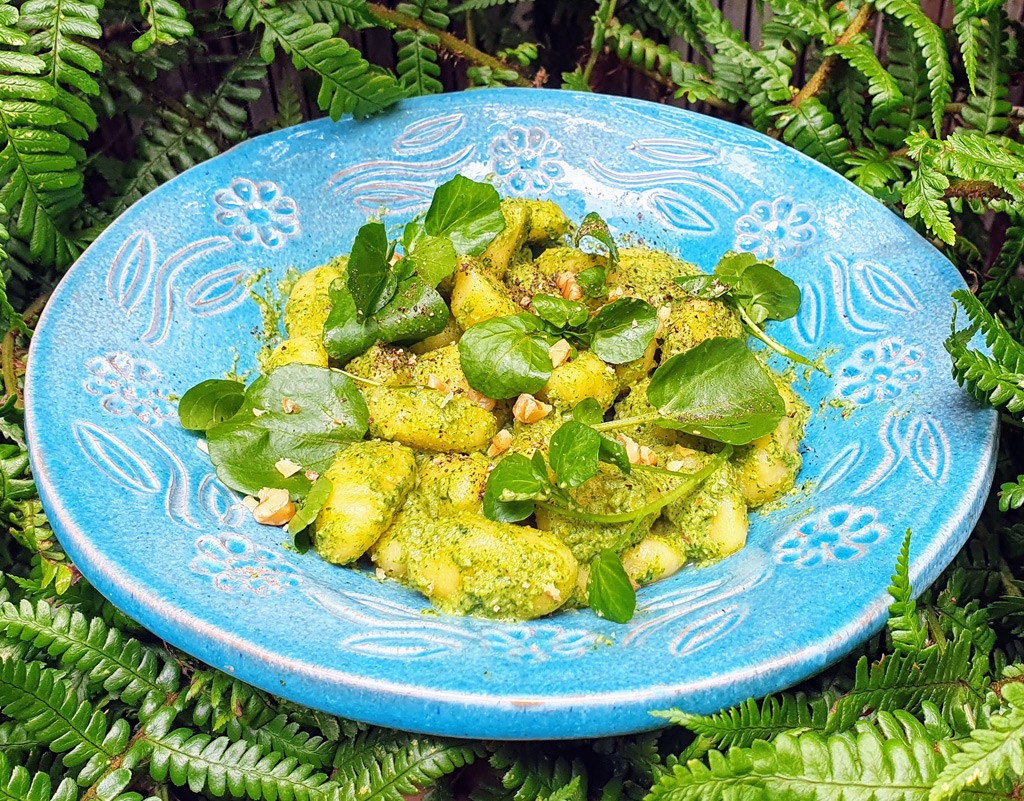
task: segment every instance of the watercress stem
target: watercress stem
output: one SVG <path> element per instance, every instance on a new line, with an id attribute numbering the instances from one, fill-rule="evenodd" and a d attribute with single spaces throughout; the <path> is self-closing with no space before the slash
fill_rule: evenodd
<path id="1" fill-rule="evenodd" d="M 735 304 L 742 320 L 751 334 L 767 346 L 781 355 L 793 361 L 810 367 L 828 375 L 827 370 L 801 355 L 782 345 L 764 332 L 749 316 L 743 306 Z"/>
<path id="2" fill-rule="evenodd" d="M 638 509 L 614 514 L 602 514 L 590 513 L 541 501 L 536 504 L 539 508 L 577 520 L 599 524 L 616 524 L 632 522 L 658 512 L 666 506 L 689 495 L 704 481 L 718 470 L 732 454 L 733 449 L 730 445 L 726 447 L 709 461 L 707 465 L 697 472 L 687 475 L 679 486 Z"/>
<path id="3" fill-rule="evenodd" d="M 622 428 L 627 428 L 631 426 L 657 422 L 664 419 L 664 415 L 656 412 L 627 417 L 595 424 L 591 427 L 599 431 L 610 431 Z"/>

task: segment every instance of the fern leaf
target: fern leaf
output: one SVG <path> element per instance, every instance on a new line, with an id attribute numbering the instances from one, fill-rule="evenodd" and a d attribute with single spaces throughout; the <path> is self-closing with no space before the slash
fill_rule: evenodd
<path id="1" fill-rule="evenodd" d="M 1019 475 L 1015 482 L 1005 482 L 1000 486 L 999 495 L 999 509 L 1003 512 L 1019 508 L 1024 505 L 1024 475 Z"/>
<path id="2" fill-rule="evenodd" d="M 683 712 L 675 709 L 655 714 L 707 738 L 716 748 L 744 747 L 752 745 L 755 740 L 771 740 L 783 732 L 798 730 L 824 730 L 828 719 L 828 699 L 824 697 L 810 701 L 801 692 L 794 695 L 768 696 L 760 702 L 752 698 L 736 707 L 711 715 L 697 715 Z"/>
<path id="3" fill-rule="evenodd" d="M 360 30 L 378 25 L 367 5 L 366 0 L 289 0 L 288 5 L 290 9 L 304 12 L 316 22 L 328 23 L 337 26 L 343 26 L 356 30 Z"/>
<path id="4" fill-rule="evenodd" d="M 65 606 L 55 608 L 42 600 L 34 606 L 27 600 L 22 600 L 19 607 L 9 602 L 0 605 L 0 630 L 12 639 L 32 642 L 36 647 L 44 649 L 50 657 L 59 657 L 62 666 L 89 672 L 90 681 L 130 704 L 141 704 L 145 708 L 160 704 L 170 694 L 178 690 L 179 672 L 176 664 L 134 639 L 125 639 L 117 629 L 110 628 L 98 617 L 88 619 L 81 613 Z"/>
<path id="5" fill-rule="evenodd" d="M 909 576 L 909 553 L 911 538 L 911 530 L 907 529 L 888 591 L 893 600 L 889 608 L 888 627 L 896 650 L 910 654 L 921 654 L 927 642 L 927 633 L 919 618 Z"/>
<path id="6" fill-rule="evenodd" d="M 687 3 L 679 0 L 640 0 L 640 4 L 659 24 L 663 31 L 683 37 L 688 43 L 706 57 L 709 53 L 703 36 L 700 22 L 696 19 L 697 15 L 690 10 Z"/>
<path id="7" fill-rule="evenodd" d="M 474 11 L 483 10 L 501 5 L 517 3 L 521 0 L 466 0 L 450 10 L 451 15 Z"/>
<path id="8" fill-rule="evenodd" d="M 784 141 L 790 145 L 834 169 L 839 169 L 849 144 L 832 114 L 817 97 L 810 97 L 798 106 L 785 106 L 772 111 L 776 126 L 781 130 Z"/>
<path id="9" fill-rule="evenodd" d="M 13 721 L 8 721 L 0 724 L 0 754 L 19 754 L 36 748 L 43 745 L 38 738 L 31 735 L 23 724 Z"/>
<path id="10" fill-rule="evenodd" d="M 953 22 L 960 46 L 962 59 L 968 81 L 971 94 L 976 94 L 976 79 L 977 75 L 979 22 L 978 18 L 964 6 L 963 0 L 955 0 L 954 4 L 956 9 Z"/>
<path id="11" fill-rule="evenodd" d="M 1009 706 L 1005 711 L 989 718 L 988 728 L 979 728 L 972 732 L 970 738 L 958 742 L 959 752 L 952 756 L 938 777 L 927 801 L 942 801 L 953 798 L 961 798 L 964 790 L 974 785 L 985 785 L 1011 772 L 1018 775 L 1024 772 L 1024 688 L 1017 684 L 1006 684 L 1003 688 L 1003 697 Z"/>
<path id="12" fill-rule="evenodd" d="M 132 49 L 136 52 L 143 52 L 155 44 L 172 45 L 193 35 L 194 31 L 193 26 L 188 22 L 186 10 L 175 0 L 140 0 L 140 10 L 149 25 L 148 29 L 132 43 Z"/>
<path id="13" fill-rule="evenodd" d="M 946 349 L 953 358 L 953 374 L 959 384 L 977 399 L 997 407 L 1004 407 L 1011 412 L 1024 411 L 1024 346 L 1014 340 L 1002 323 L 990 313 L 974 295 L 965 290 L 955 290 L 952 297 L 964 308 L 972 326 L 964 331 L 956 331 L 956 314 L 953 319 L 951 334 L 945 342 Z M 993 353 L 990 357 L 968 348 L 967 341 L 979 328 Z"/>
<path id="14" fill-rule="evenodd" d="M 605 42 L 616 54 L 619 58 L 647 71 L 656 73 L 666 78 L 689 93 L 691 100 L 702 99 L 712 96 L 715 91 L 713 83 L 705 70 L 698 66 L 682 59 L 680 55 L 665 44 L 646 38 L 631 25 L 622 25 L 613 19 L 608 23 L 605 33 Z M 702 97 L 697 97 L 705 88 L 709 92 Z"/>
<path id="15" fill-rule="evenodd" d="M 359 797 L 361 801 L 402 801 L 403 795 L 415 794 L 419 789 L 471 762 L 480 754 L 480 747 L 472 743 L 450 741 L 386 730 L 375 729 L 340 744 L 334 760 L 334 777 L 348 797 Z"/>
<path id="16" fill-rule="evenodd" d="M 987 181 L 994 184 L 1017 201 L 1024 200 L 1024 188 L 1021 184 L 1020 176 L 1024 175 L 1024 154 L 1018 146 L 1006 137 L 991 135 L 961 129 L 954 132 L 944 141 L 941 162 L 948 171 L 963 179 Z"/>
<path id="17" fill-rule="evenodd" d="M 283 7 L 265 4 L 259 0 L 229 0 L 224 12 L 237 30 L 263 28 L 259 54 L 267 64 L 273 60 L 275 48 L 279 46 L 289 54 L 296 69 L 312 71 L 322 80 L 317 104 L 335 120 L 348 113 L 360 118 L 382 111 L 404 95 L 402 87 L 392 74 L 370 65 L 357 50 L 341 39 L 334 37 L 332 27 L 325 23 L 315 23 L 308 14 Z"/>
<path id="18" fill-rule="evenodd" d="M 905 101 L 896 109 L 889 112 L 884 119 L 872 132 L 871 140 L 895 148 L 902 147 L 907 136 L 928 125 L 931 114 L 930 81 L 928 75 L 928 68 L 916 43 L 908 29 L 888 18 L 885 23 L 887 47 L 887 68 L 899 87 Z"/>
<path id="19" fill-rule="evenodd" d="M 895 80 L 878 60 L 870 46 L 863 42 L 852 42 L 847 44 L 835 45 L 826 49 L 824 55 L 837 55 L 845 60 L 868 80 L 868 90 L 872 98 L 873 108 L 871 119 L 872 125 L 886 112 L 903 101 L 903 96 Z"/>
<path id="20" fill-rule="evenodd" d="M 310 764 L 317 768 L 323 768 L 330 764 L 336 747 L 324 738 L 311 735 L 301 730 L 297 722 L 289 722 L 287 715 L 281 714 L 268 723 L 258 726 L 244 726 L 243 730 L 245 738 L 257 743 L 267 752 L 275 751 L 296 759 L 305 764 Z"/>
<path id="21" fill-rule="evenodd" d="M 497 750 L 491 757 L 491 768 L 503 771 L 500 782 L 507 793 L 508 801 L 553 801 L 560 798 L 573 801 L 587 801 L 587 771 L 582 761 L 552 756 L 543 749 L 529 745 L 518 747 L 509 745 Z"/>
<path id="22" fill-rule="evenodd" d="M 277 104 L 277 115 L 274 125 L 274 129 L 281 129 L 300 124 L 304 118 L 301 105 L 301 98 L 292 81 L 284 80 L 278 85 Z"/>
<path id="23" fill-rule="evenodd" d="M 66 801 L 77 798 L 76 788 L 72 779 L 65 779 L 57 789 L 51 796 L 51 778 L 45 773 L 37 773 L 32 776 L 24 766 L 12 765 L 4 755 L 0 753 L 0 798 L 4 801 Z"/>
<path id="24" fill-rule="evenodd" d="M 125 720 L 118 720 L 108 727 L 106 716 L 86 701 L 80 701 L 76 693 L 64 682 L 62 674 L 37 662 L 7 661 L 0 668 L 0 704 L 5 715 L 24 724 L 29 733 L 44 741 L 52 751 L 63 754 L 62 761 L 67 768 L 77 771 L 78 782 L 88 785 L 102 774 L 111 758 L 125 749 L 132 731 Z"/>
<path id="25" fill-rule="evenodd" d="M 951 97 L 953 76 L 942 30 L 924 12 L 918 0 L 878 0 L 875 5 L 879 10 L 895 17 L 908 27 L 921 50 L 927 68 L 931 91 L 932 125 L 937 135 L 941 133 L 943 115 Z"/>
<path id="26" fill-rule="evenodd" d="M 889 150 L 878 146 L 872 147 L 863 146 L 844 156 L 846 166 L 845 176 L 863 189 L 874 194 L 890 192 L 893 184 L 902 182 L 905 168 L 910 165 L 909 160 L 893 157 Z"/>
<path id="27" fill-rule="evenodd" d="M 442 30 L 448 27 L 450 20 L 446 13 L 449 0 L 411 0 L 411 2 L 401 2 L 396 6 L 396 10 L 412 18 L 421 20 L 429 26 Z"/>
<path id="28" fill-rule="evenodd" d="M 334 801 L 339 787 L 311 765 L 301 765 L 293 758 L 273 752 L 266 755 L 258 744 L 195 733 L 187 729 L 178 729 L 166 734 L 155 733 L 147 738 L 151 752 L 149 770 L 151 777 L 159 783 L 169 779 L 174 785 L 187 786 L 194 793 L 202 793 L 218 797 L 226 796 L 289 801 Z"/>
<path id="29" fill-rule="evenodd" d="M 950 185 L 947 177 L 927 163 L 921 163 L 915 170 L 912 178 L 901 192 L 905 218 L 912 219 L 919 216 L 928 228 L 947 244 L 955 242 L 956 234 L 945 197 L 945 191 Z"/>
<path id="30" fill-rule="evenodd" d="M 440 68 L 437 62 L 438 58 L 434 48 L 438 46 L 439 40 L 436 34 L 419 30 L 397 30 L 393 37 L 398 47 L 396 70 L 401 84 L 408 94 L 415 96 L 437 94 L 443 91 L 443 86 L 439 80 Z"/>
<path id="31" fill-rule="evenodd" d="M 957 27 L 966 68 L 969 59 L 977 62 L 976 77 L 971 81 L 972 94 L 968 97 L 961 114 L 967 124 L 985 134 L 1004 133 L 1009 127 L 1009 113 L 1012 107 L 1008 100 L 1009 82 L 1007 71 L 1007 50 L 1008 42 L 1004 34 L 1007 23 L 1006 14 L 997 9 L 986 18 L 979 20 L 968 16 L 971 21 L 970 30 L 960 31 L 964 21 Z M 972 35 L 973 46 L 969 47 L 964 40 L 967 35 Z M 977 55 L 968 56 L 971 51 Z"/>

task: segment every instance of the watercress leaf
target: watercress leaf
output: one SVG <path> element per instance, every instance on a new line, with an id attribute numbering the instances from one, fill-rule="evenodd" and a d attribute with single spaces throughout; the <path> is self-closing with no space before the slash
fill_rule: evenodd
<path id="1" fill-rule="evenodd" d="M 578 284 L 587 298 L 595 299 L 607 295 L 606 275 L 606 271 L 604 267 L 600 266 L 595 266 L 585 269 L 576 275 L 576 280 Z"/>
<path id="2" fill-rule="evenodd" d="M 418 341 L 441 331 L 448 321 L 449 311 L 447 304 L 436 290 L 419 276 L 414 274 L 401 281 L 395 294 L 388 304 L 378 311 L 375 318 L 380 338 L 387 342 L 397 342 Z"/>
<path id="3" fill-rule="evenodd" d="M 619 255 L 617 246 L 605 220 L 597 212 L 590 212 L 583 219 L 575 234 L 574 243 L 578 248 L 582 240 L 589 237 L 597 241 L 606 247 L 609 253 L 609 264 L 613 267 L 618 263 Z"/>
<path id="4" fill-rule="evenodd" d="M 530 460 L 535 478 L 540 482 L 542 486 L 546 486 L 549 482 L 548 466 L 542 453 L 539 450 L 532 453 Z"/>
<path id="5" fill-rule="evenodd" d="M 587 588 L 588 594 L 588 604 L 597 615 L 617 623 L 625 623 L 632 619 L 636 606 L 636 593 L 617 553 L 610 549 L 604 549 L 592 560 Z"/>
<path id="6" fill-rule="evenodd" d="M 577 487 L 597 475 L 602 436 L 595 429 L 574 420 L 570 420 L 562 425 L 550 438 L 549 451 L 549 459 L 550 465 L 555 474 L 557 484 L 562 487 Z"/>
<path id="7" fill-rule="evenodd" d="M 562 329 L 581 326 L 589 319 L 589 311 L 585 305 L 581 303 L 546 294 L 539 294 L 534 296 L 532 302 L 533 308 L 537 315 L 557 328 Z"/>
<path id="8" fill-rule="evenodd" d="M 467 255 L 480 255 L 495 237 L 504 230 L 506 223 L 500 207 L 500 197 L 494 187 L 458 175 L 437 188 L 423 222 L 424 231 L 432 237 L 446 237 L 450 239 L 457 253 Z"/>
<path id="9" fill-rule="evenodd" d="M 343 363 L 366 351 L 380 336 L 379 327 L 375 318 L 371 317 L 358 318 L 356 306 L 348 286 L 342 278 L 332 283 L 329 293 L 332 306 L 324 325 L 323 344 L 329 356 Z"/>
<path id="10" fill-rule="evenodd" d="M 523 314 L 493 318 L 470 327 L 462 336 L 458 345 L 462 369 L 471 387 L 490 398 L 501 399 L 511 398 L 523 393 L 535 393 L 546 384 L 553 368 L 548 352 L 552 338 L 545 333 L 543 320 L 533 315 Z"/>
<path id="11" fill-rule="evenodd" d="M 738 303 L 742 304 L 750 318 L 759 325 L 767 319 L 784 320 L 791 318 L 798 312 L 801 301 L 800 289 L 790 278 L 763 261 L 748 267 L 739 278 L 733 288 L 733 293 Z"/>
<path id="12" fill-rule="evenodd" d="M 734 285 L 748 268 L 760 261 L 753 253 L 745 252 L 738 253 L 729 251 L 719 261 L 714 270 L 714 276 L 724 283 L 730 286 Z"/>
<path id="13" fill-rule="evenodd" d="M 205 431 L 215 425 L 233 416 L 243 404 L 245 389 L 244 385 L 237 381 L 220 379 L 210 379 L 201 382 L 185 392 L 178 404 L 178 414 L 181 425 L 188 430 L 197 431 Z"/>
<path id="14" fill-rule="evenodd" d="M 530 516 L 535 510 L 535 499 L 546 495 L 545 491 L 547 482 L 539 479 L 530 460 L 520 454 L 510 454 L 500 461 L 491 472 L 488 478 L 483 498 L 483 512 L 487 518 L 500 522 L 518 522 Z"/>
<path id="15" fill-rule="evenodd" d="M 422 224 L 413 221 L 404 228 L 403 243 L 407 258 L 421 278 L 432 287 L 436 287 L 441 281 L 453 274 L 457 261 L 457 255 L 451 239 L 446 236 L 432 236 L 426 233 Z"/>
<path id="16" fill-rule="evenodd" d="M 653 374 L 647 393 L 649 401 L 665 418 L 657 424 L 665 427 L 681 429 L 705 437 L 733 445 L 745 444 L 774 430 L 785 413 L 784 403 L 768 371 L 747 347 L 743 339 L 713 338 L 667 360 Z"/>
<path id="17" fill-rule="evenodd" d="M 352 246 L 347 266 L 348 287 L 360 318 L 372 314 L 389 301 L 397 286 L 397 280 L 389 264 L 389 246 L 385 226 L 381 223 L 367 223 L 359 229 Z"/>
<path id="18" fill-rule="evenodd" d="M 629 474 L 632 468 L 625 446 L 621 442 L 611 439 L 602 434 L 599 453 L 599 460 L 614 465 L 624 474 Z"/>
<path id="19" fill-rule="evenodd" d="M 572 410 L 572 419 L 589 426 L 594 425 L 602 422 L 604 418 L 604 411 L 600 404 L 595 398 L 587 397 L 578 403 Z"/>
<path id="20" fill-rule="evenodd" d="M 620 364 L 641 358 L 657 331 L 658 325 L 657 310 L 648 302 L 635 298 L 623 298 L 603 307 L 587 324 L 587 331 L 592 334 L 591 348 L 596 355 L 609 364 Z"/>
<path id="21" fill-rule="evenodd" d="M 416 273 L 416 268 L 411 258 L 403 257 L 398 260 L 393 267 L 393 271 L 396 279 L 399 283 Z"/>
<path id="22" fill-rule="evenodd" d="M 331 481 L 325 476 L 320 476 L 313 483 L 309 491 L 298 508 L 295 515 L 288 524 L 287 532 L 293 536 L 293 544 L 295 544 L 294 537 L 302 531 L 313 524 L 320 511 L 329 498 L 333 487 Z"/>
<path id="23" fill-rule="evenodd" d="M 368 411 L 363 397 L 352 381 L 337 371 L 307 365 L 289 364 L 275 369 L 258 379 L 247 389 L 243 406 L 232 418 L 209 429 L 207 433 L 210 457 L 222 482 L 239 491 L 255 495 L 262 487 L 280 487 L 300 496 L 311 487 L 305 471 L 325 472 L 338 451 L 347 444 L 364 437 L 368 424 Z M 301 471 L 287 478 L 275 466 L 283 458 L 301 466 Z"/>
<path id="24" fill-rule="evenodd" d="M 708 300 L 716 299 L 725 295 L 730 291 L 730 287 L 715 276 L 700 274 L 702 275 L 679 276 L 673 278 L 674 283 L 681 287 L 692 297 Z"/>

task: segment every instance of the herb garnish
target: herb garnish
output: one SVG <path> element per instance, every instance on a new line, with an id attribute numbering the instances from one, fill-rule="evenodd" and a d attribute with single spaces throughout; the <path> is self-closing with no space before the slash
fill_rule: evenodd
<path id="1" fill-rule="evenodd" d="M 780 354 L 796 362 L 825 372 L 823 368 L 778 342 L 767 334 L 761 326 L 767 320 L 781 321 L 792 318 L 799 309 L 801 301 L 800 289 L 791 279 L 776 269 L 771 261 L 759 260 L 754 254 L 729 252 L 724 255 L 716 266 L 713 275 L 695 275 L 675 278 L 674 282 L 694 297 L 705 299 L 720 299 L 735 308 L 749 333 Z"/>
<path id="2" fill-rule="evenodd" d="M 587 586 L 587 602 L 597 615 L 617 623 L 627 623 L 633 618 L 636 606 L 636 592 L 622 564 L 620 557 L 613 549 L 603 549 L 591 562 Z"/>
<path id="3" fill-rule="evenodd" d="M 609 265 L 613 270 L 619 260 L 619 254 L 617 246 L 605 220 L 597 212 L 590 212 L 583 219 L 574 236 L 574 243 L 578 248 L 581 241 L 586 238 L 591 238 L 603 245 L 608 251 Z"/>

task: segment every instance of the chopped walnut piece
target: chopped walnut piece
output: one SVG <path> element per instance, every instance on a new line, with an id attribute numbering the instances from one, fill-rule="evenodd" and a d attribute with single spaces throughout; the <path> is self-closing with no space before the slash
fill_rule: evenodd
<path id="1" fill-rule="evenodd" d="M 528 295 L 524 295 L 519 301 L 519 305 L 524 308 L 528 309 L 532 303 L 532 297 Z"/>
<path id="2" fill-rule="evenodd" d="M 466 391 L 466 397 L 478 406 L 487 411 L 493 411 L 496 405 L 496 401 L 471 388 Z"/>
<path id="3" fill-rule="evenodd" d="M 287 479 L 301 471 L 301 466 L 290 459 L 282 458 L 275 463 L 275 468 L 279 473 Z"/>
<path id="4" fill-rule="evenodd" d="M 518 397 L 513 406 L 513 415 L 516 420 L 524 424 L 531 424 L 537 422 L 547 416 L 552 410 L 552 406 L 543 402 L 539 401 L 531 395 L 524 393 Z"/>
<path id="5" fill-rule="evenodd" d="M 282 400 L 282 407 L 286 415 L 287 414 L 292 414 L 301 411 L 301 407 L 291 399 L 285 396 Z"/>
<path id="6" fill-rule="evenodd" d="M 548 353 L 552 363 L 553 368 L 556 368 L 567 361 L 571 352 L 571 346 L 565 339 L 561 339 L 550 347 Z"/>
<path id="7" fill-rule="evenodd" d="M 295 504 L 290 500 L 288 490 L 264 487 L 258 494 L 259 503 L 253 511 L 254 519 L 260 524 L 279 526 L 286 524 L 293 518 L 296 512 Z"/>
<path id="8" fill-rule="evenodd" d="M 671 315 L 672 311 L 671 307 L 667 305 L 660 307 L 657 312 L 658 324 L 655 336 L 660 337 L 664 331 L 666 325 Z"/>
<path id="9" fill-rule="evenodd" d="M 672 460 L 667 463 L 666 469 L 672 472 L 678 472 L 683 471 L 685 467 L 685 463 L 680 460 Z"/>
<path id="10" fill-rule="evenodd" d="M 427 376 L 426 385 L 429 387 L 438 391 L 446 394 L 452 391 L 448 383 L 431 373 Z"/>
<path id="11" fill-rule="evenodd" d="M 490 446 L 486 453 L 487 456 L 493 458 L 505 452 L 509 447 L 513 439 L 513 435 L 510 431 L 503 429 L 496 434 L 492 439 Z"/>
<path id="12" fill-rule="evenodd" d="M 631 438 L 626 435 L 619 433 L 616 438 L 625 448 L 629 462 L 634 465 L 638 464 L 652 466 L 657 464 L 658 459 L 657 455 L 647 446 L 638 444 Z"/>
<path id="13" fill-rule="evenodd" d="M 575 274 L 571 272 L 567 271 L 558 274 L 555 279 L 555 283 L 564 299 L 572 301 L 577 301 L 583 299 L 583 293 L 577 282 Z"/>
<path id="14" fill-rule="evenodd" d="M 608 296 L 608 301 L 611 302 L 620 299 L 625 296 L 625 290 L 620 287 L 615 287 L 609 291 Z"/>

